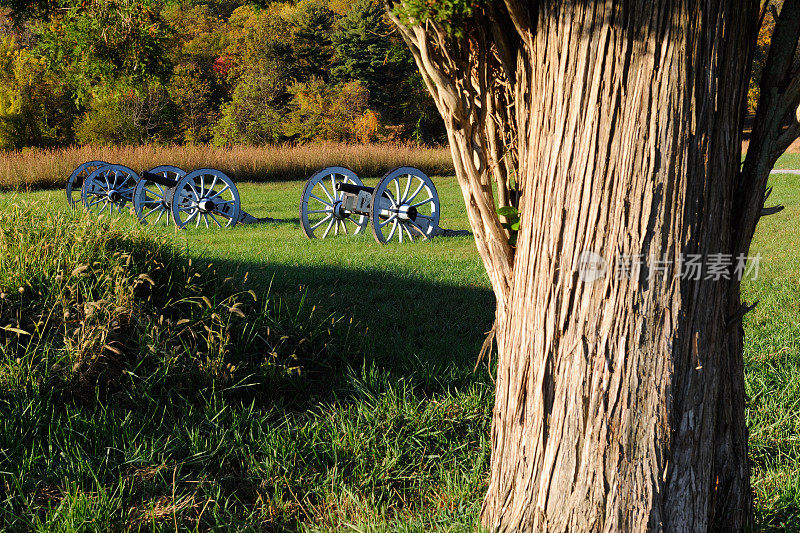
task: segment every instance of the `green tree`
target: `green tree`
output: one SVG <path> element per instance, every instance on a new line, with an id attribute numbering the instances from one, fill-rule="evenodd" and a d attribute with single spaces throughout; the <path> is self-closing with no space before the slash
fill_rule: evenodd
<path id="1" fill-rule="evenodd" d="M 348 13 L 338 21 L 337 28 L 332 38 L 336 54 L 332 74 L 338 81 L 357 80 L 363 83 L 372 96 L 375 102 L 383 105 L 387 104 L 386 77 L 395 78 L 391 73 L 397 65 L 395 61 L 390 62 L 390 45 L 383 6 L 371 0 L 356 0 Z M 404 70 L 409 71 L 410 63 Z"/>
<path id="2" fill-rule="evenodd" d="M 238 78 L 231 101 L 224 104 L 220 111 L 220 119 L 213 129 L 215 145 L 227 145 L 241 143 L 261 145 L 276 142 L 281 139 L 283 130 L 282 120 L 283 116 L 280 110 L 280 101 L 284 98 L 285 82 L 279 63 L 262 62 L 260 70 L 251 70 Z"/>
<path id="3" fill-rule="evenodd" d="M 50 17 L 32 25 L 38 40 L 35 52 L 46 61 L 48 70 L 61 77 L 72 89 L 79 104 L 83 105 L 91 98 L 96 87 L 122 79 L 127 80 L 127 85 L 145 87 L 154 80 L 165 80 L 169 73 L 169 66 L 166 61 L 168 42 L 168 27 L 161 17 L 157 4 L 149 0 L 142 1 L 122 0 L 107 2 L 96 0 L 87 1 L 61 0 L 59 10 L 54 11 Z"/>
<path id="4" fill-rule="evenodd" d="M 370 140 L 377 131 L 377 116 L 368 109 L 369 92 L 359 81 L 353 81 L 335 85 L 327 84 L 316 77 L 306 82 L 297 82 L 290 87 L 293 98 L 285 123 L 284 131 L 288 138 L 307 142 L 320 141 L 353 141 Z"/>
<path id="5" fill-rule="evenodd" d="M 173 139 L 175 132 L 170 126 L 174 123 L 169 118 L 171 107 L 167 91 L 162 84 L 155 82 L 143 88 L 120 85 L 98 88 L 97 94 L 90 102 L 88 110 L 80 117 L 75 128 L 76 141 L 82 144 L 111 145 L 133 145 L 149 142 L 156 142 Z"/>
<path id="6" fill-rule="evenodd" d="M 13 37 L 5 36 L 0 43 L 0 149 L 16 149 L 31 145 L 42 146 L 52 146 L 69 143 L 72 139 L 72 122 L 75 111 L 69 93 L 65 92 L 64 86 L 45 69 L 43 62 L 31 54 L 29 50 L 19 47 Z"/>
<path id="7" fill-rule="evenodd" d="M 402 125 L 398 136 L 413 138 L 421 142 L 444 141 L 444 126 L 413 62 L 413 58 L 386 16 L 383 5 L 372 0 L 356 0 L 348 12 L 338 21 L 332 38 L 335 50 L 332 78 L 339 82 L 357 80 L 365 86 L 370 96 L 370 105 L 378 110 L 386 124 Z"/>
<path id="8" fill-rule="evenodd" d="M 169 85 L 169 96 L 175 107 L 178 130 L 177 135 L 183 143 L 196 143 L 207 142 L 211 137 L 211 124 L 216 116 L 214 109 L 212 82 L 207 78 L 203 76 L 201 70 L 195 65 L 189 64 L 176 67 Z"/>
<path id="9" fill-rule="evenodd" d="M 161 15 L 168 27 L 170 36 L 169 47 L 169 57 L 172 64 L 181 65 L 191 63 L 208 75 L 215 60 L 223 54 L 231 42 L 231 32 L 232 26 L 222 17 L 214 13 L 207 3 L 177 2 L 166 5 L 161 11 Z"/>
<path id="10" fill-rule="evenodd" d="M 305 80 L 315 77 L 328 81 L 333 55 L 333 46 L 331 36 L 333 29 L 334 14 L 328 7 L 324 0 L 301 0 L 296 7 L 296 12 L 292 18 L 293 32 L 290 48 L 293 56 L 292 67 L 289 74 L 296 80 Z"/>
<path id="11" fill-rule="evenodd" d="M 58 7 L 58 0 L 0 0 L 0 7 L 4 7 L 10 9 L 13 20 L 20 24 L 27 20 L 47 16 L 54 8 Z"/>

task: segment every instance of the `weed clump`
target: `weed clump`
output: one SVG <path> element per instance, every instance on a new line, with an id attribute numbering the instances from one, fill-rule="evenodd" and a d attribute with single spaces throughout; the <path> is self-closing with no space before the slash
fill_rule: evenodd
<path id="1" fill-rule="evenodd" d="M 111 396 L 141 408 L 165 395 L 202 398 L 210 391 L 224 389 L 231 396 L 264 401 L 298 397 L 296 393 L 316 390 L 308 383 L 323 376 L 335 361 L 333 345 L 342 338 L 331 334 L 330 325 L 338 325 L 337 319 L 317 320 L 312 313 L 290 312 L 281 302 L 261 297 L 210 269 L 191 264 L 169 240 L 136 227 L 125 227 L 94 217 L 42 211 L 33 206 L 15 205 L 0 214 L 0 394 L 37 389 L 64 399 L 89 401 L 100 395 Z"/>

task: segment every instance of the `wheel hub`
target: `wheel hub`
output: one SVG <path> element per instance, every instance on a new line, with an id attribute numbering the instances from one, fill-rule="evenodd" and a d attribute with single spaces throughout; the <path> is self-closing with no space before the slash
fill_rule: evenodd
<path id="1" fill-rule="evenodd" d="M 108 192 L 107 196 L 111 202 L 116 203 L 120 201 L 121 199 L 121 194 L 116 190 L 113 189 Z"/>
<path id="2" fill-rule="evenodd" d="M 349 213 L 344 209 L 344 205 L 342 201 L 338 201 L 334 203 L 333 210 L 333 214 L 337 219 L 341 220 L 349 217 Z"/>
<path id="3" fill-rule="evenodd" d="M 398 218 L 402 220 L 408 220 L 415 221 L 418 213 L 416 208 L 412 206 L 408 205 L 401 205 L 398 209 L 397 214 Z"/>
<path id="4" fill-rule="evenodd" d="M 203 213 L 208 213 L 214 210 L 215 206 L 215 202 L 212 200 L 204 199 L 198 202 L 198 206 L 199 210 Z"/>

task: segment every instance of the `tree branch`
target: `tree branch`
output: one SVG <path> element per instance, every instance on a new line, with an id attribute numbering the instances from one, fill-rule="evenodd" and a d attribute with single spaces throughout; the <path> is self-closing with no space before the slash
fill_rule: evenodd
<path id="1" fill-rule="evenodd" d="M 494 21 L 483 11 L 476 12 L 465 28 L 468 37 L 458 37 L 449 33 L 432 21 L 412 21 L 408 27 L 391 11 L 391 6 L 387 5 L 388 16 L 400 29 L 400 33 L 406 42 L 441 115 L 445 118 L 451 152 L 478 250 L 486 266 L 498 303 L 498 313 L 504 308 L 511 287 L 514 253 L 496 210 L 492 188 L 492 176 L 508 202 L 506 174 L 496 168 L 498 163 L 505 154 L 506 130 L 497 126 L 503 120 L 493 115 L 507 112 L 507 106 L 497 105 L 496 73 L 504 71 L 499 54 L 509 55 L 514 50 L 512 40 L 500 45 L 505 51 L 500 51 L 494 38 L 498 33 L 499 21 Z"/>
<path id="2" fill-rule="evenodd" d="M 740 217 L 736 221 L 734 249 L 735 253 L 745 253 L 761 215 L 768 176 L 777 159 L 796 138 L 799 132 L 796 115 L 800 100 L 800 80 L 792 78 L 795 52 L 800 38 L 800 0 L 786 0 L 777 18 L 767 59 L 761 81 L 761 91 L 749 147 L 742 170 L 735 198 L 734 214 Z M 791 116 L 792 123 L 787 129 L 786 124 Z"/>
<path id="3" fill-rule="evenodd" d="M 778 205 L 773 207 L 765 208 L 767 207 L 763 208 L 762 209 L 760 213 L 760 217 L 764 217 L 776 214 L 784 210 L 784 206 L 782 205 Z"/>
<path id="4" fill-rule="evenodd" d="M 781 135 L 775 140 L 775 146 L 772 158 L 776 160 L 782 154 L 789 148 L 790 145 L 800 137 L 800 124 L 795 121 L 787 127 Z"/>

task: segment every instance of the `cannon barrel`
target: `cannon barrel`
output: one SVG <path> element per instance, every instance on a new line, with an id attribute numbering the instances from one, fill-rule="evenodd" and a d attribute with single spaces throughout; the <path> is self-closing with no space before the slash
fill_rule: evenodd
<path id="1" fill-rule="evenodd" d="M 346 183 L 342 181 L 337 181 L 335 185 L 336 190 L 352 194 L 357 194 L 362 191 L 367 192 L 371 194 L 375 189 L 372 187 L 368 187 L 354 184 L 350 183 Z"/>
<path id="2" fill-rule="evenodd" d="M 171 188 L 176 186 L 178 182 L 163 175 L 150 172 L 146 171 L 142 173 L 142 178 L 149 181 Z"/>

